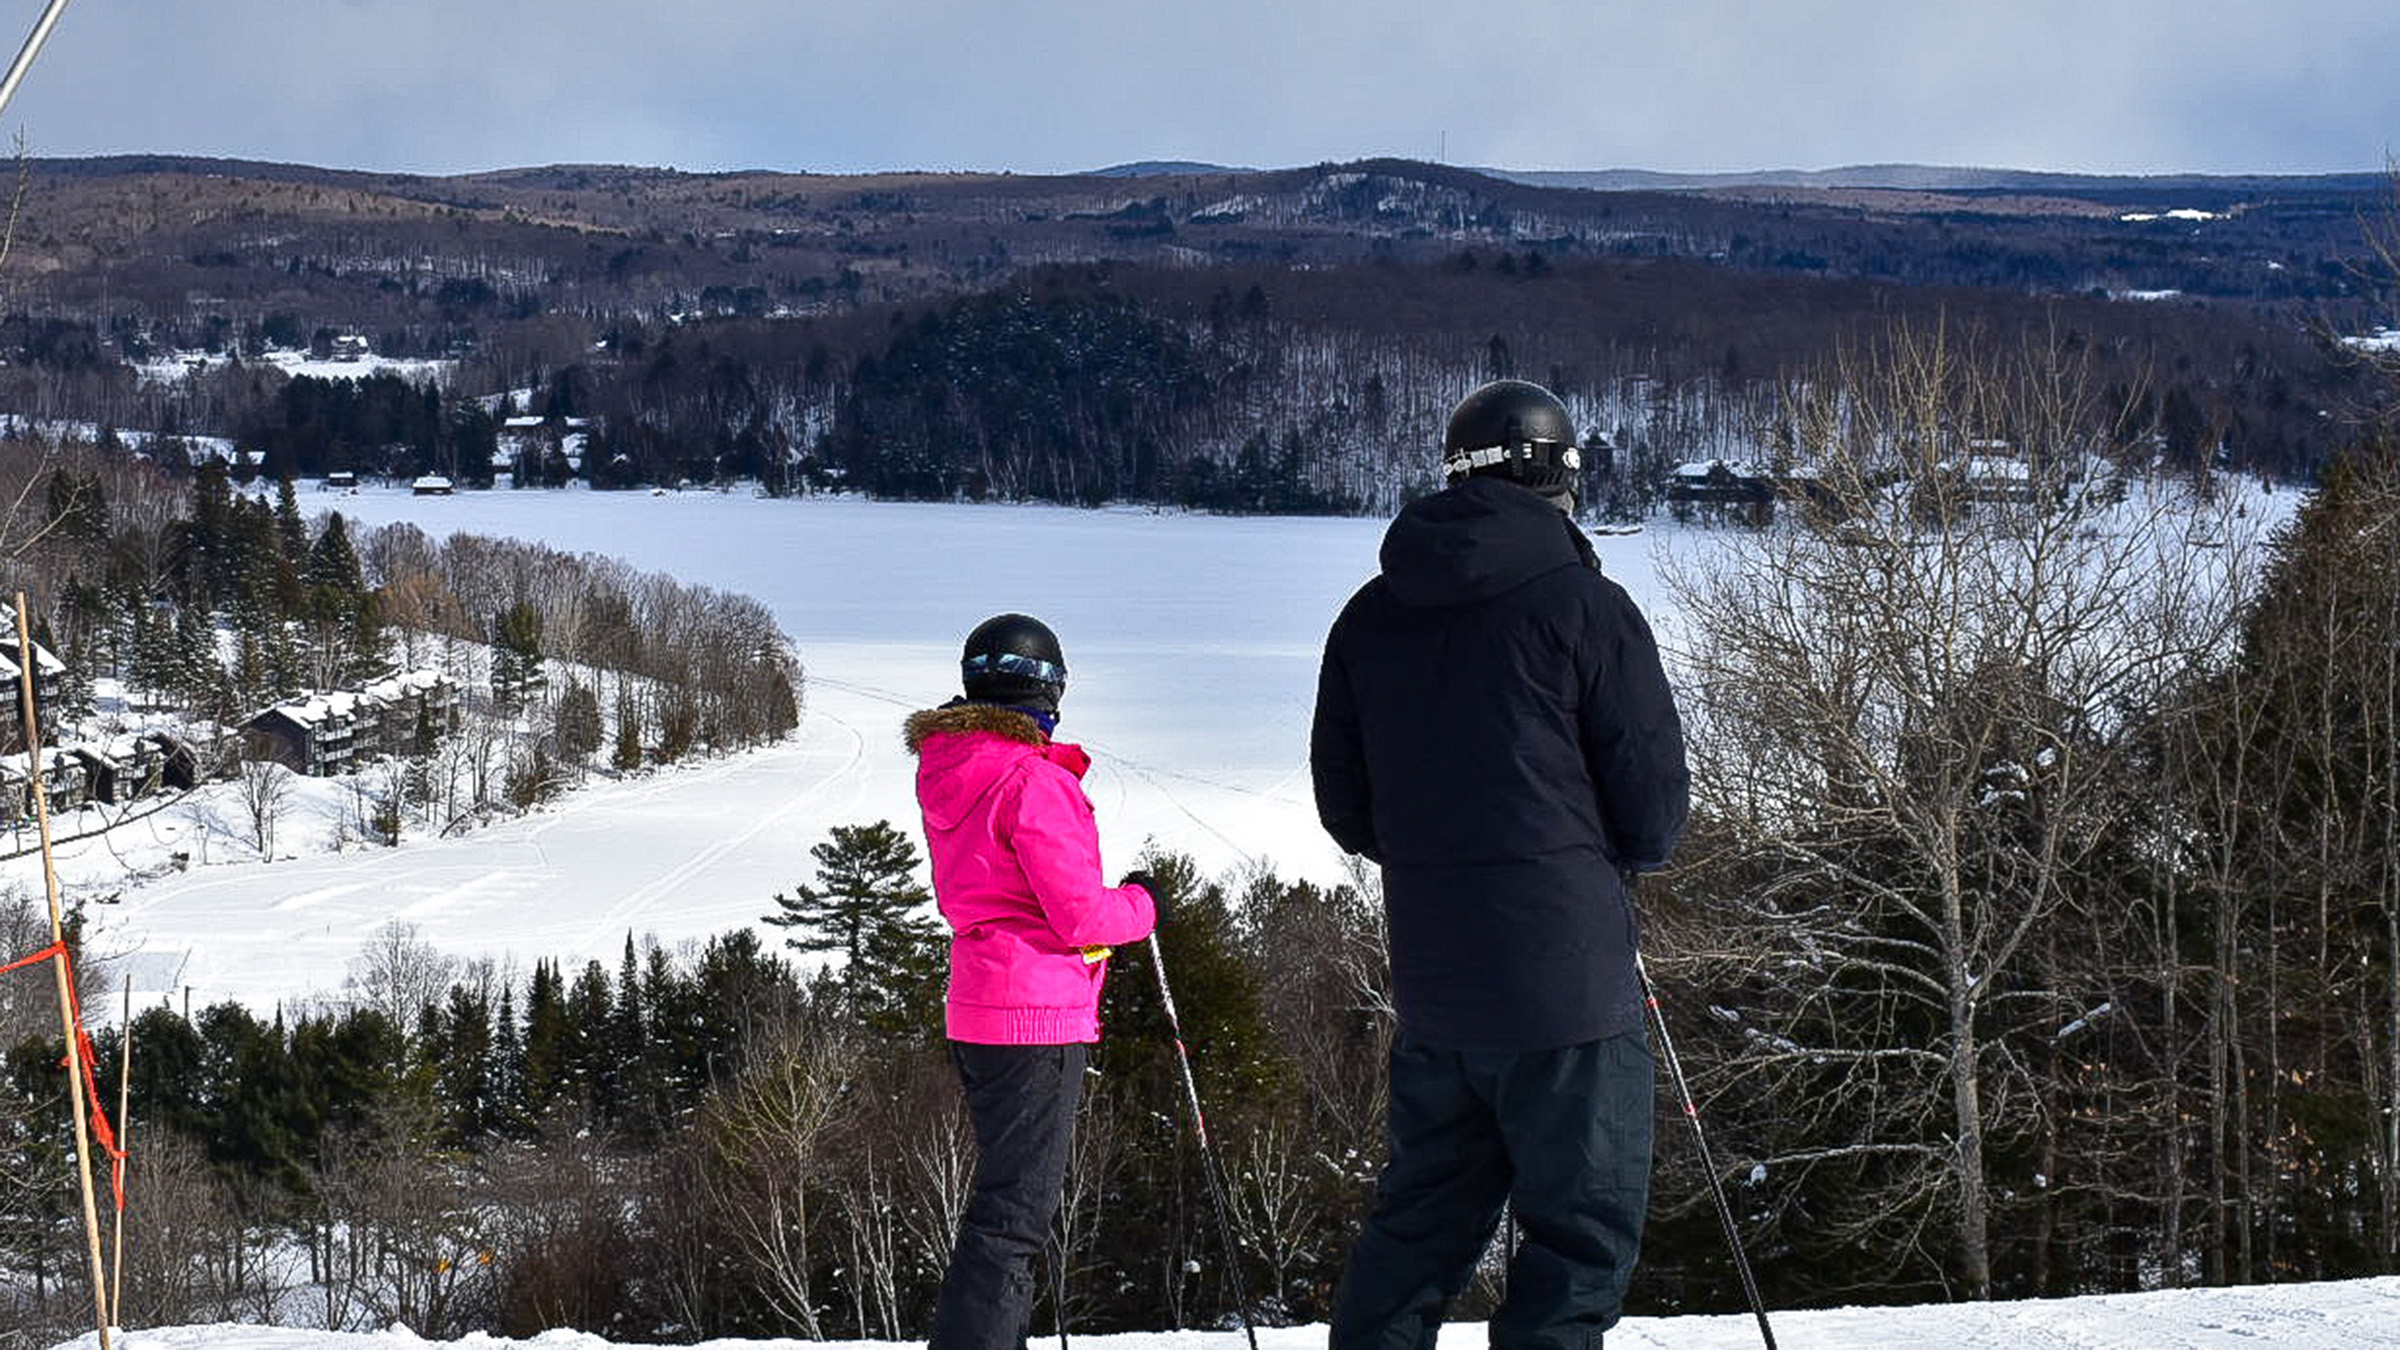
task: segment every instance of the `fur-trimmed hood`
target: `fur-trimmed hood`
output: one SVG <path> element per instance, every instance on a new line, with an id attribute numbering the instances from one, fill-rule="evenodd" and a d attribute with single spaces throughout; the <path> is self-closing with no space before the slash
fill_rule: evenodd
<path id="1" fill-rule="evenodd" d="M 918 758 L 918 798 L 929 826 L 945 828 L 964 818 L 987 792 L 1033 763 L 1050 765 L 1079 781 L 1090 766 L 1089 756 L 1077 746 L 1050 738 L 1031 715 L 1006 706 L 963 699 L 911 715 L 903 725 L 904 743 Z"/>
<path id="2" fill-rule="evenodd" d="M 925 743 L 931 736 L 944 733 L 988 732 L 1035 747 L 1045 745 L 1049 739 L 1034 720 L 1026 714 L 998 704 L 975 702 L 960 699 L 936 708 L 912 713 L 903 724 L 903 737 L 906 748 L 913 755 L 921 754 Z"/>

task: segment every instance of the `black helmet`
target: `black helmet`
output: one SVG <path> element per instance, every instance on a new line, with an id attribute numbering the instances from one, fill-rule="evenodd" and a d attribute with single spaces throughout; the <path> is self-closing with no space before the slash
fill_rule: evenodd
<path id="1" fill-rule="evenodd" d="M 1476 473 L 1500 476 L 1547 495 L 1574 492 L 1582 463 L 1573 422 L 1562 401 L 1542 386 L 1521 380 L 1505 379 L 1486 383 L 1468 394 L 1452 412 L 1445 436 L 1442 465 L 1447 481 L 1453 485 Z"/>
<path id="2" fill-rule="evenodd" d="M 1066 684 L 1067 673 L 1060 645 L 1053 631 L 1037 619 L 1019 613 L 1004 613 L 981 622 L 966 638 L 961 663 L 963 689 L 969 698 L 1055 713 Z"/>

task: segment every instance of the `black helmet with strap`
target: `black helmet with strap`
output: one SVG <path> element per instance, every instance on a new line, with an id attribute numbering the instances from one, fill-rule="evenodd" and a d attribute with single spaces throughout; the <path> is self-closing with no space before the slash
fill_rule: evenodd
<path id="1" fill-rule="evenodd" d="M 1542 386 L 1522 380 L 1503 379 L 1484 384 L 1467 395 L 1452 412 L 1445 435 L 1442 464 L 1446 480 L 1453 485 L 1472 475 L 1498 475 L 1549 496 L 1574 493 L 1582 466 L 1574 423 L 1562 401 Z"/>

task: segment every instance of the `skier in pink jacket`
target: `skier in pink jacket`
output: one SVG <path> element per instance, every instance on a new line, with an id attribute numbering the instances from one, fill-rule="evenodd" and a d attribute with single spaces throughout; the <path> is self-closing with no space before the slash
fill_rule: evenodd
<path id="1" fill-rule="evenodd" d="M 1062 1194 L 1088 1046 L 1099 1038 L 1098 1004 L 1111 946 L 1141 940 L 1154 929 L 1164 908 L 1158 885 L 1143 873 L 1130 874 L 1115 888 L 1104 884 L 1094 817 L 1080 781 L 1091 761 L 1079 747 L 1052 740 L 1067 669 L 1051 629 L 1023 614 L 1002 614 L 975 627 L 961 658 L 964 697 L 907 718 L 904 740 L 919 760 L 917 785 L 938 907 L 953 931 L 945 1022 L 979 1145 L 973 1187 L 937 1304 L 930 1350 L 1013 1350 L 1024 1345 L 1033 1300 L 1032 1259 L 1045 1243 Z"/>

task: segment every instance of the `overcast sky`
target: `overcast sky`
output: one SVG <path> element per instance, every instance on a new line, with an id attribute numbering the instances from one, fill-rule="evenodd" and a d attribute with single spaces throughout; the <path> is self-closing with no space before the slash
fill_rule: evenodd
<path id="1" fill-rule="evenodd" d="M 42 156 L 154 151 L 433 174 L 574 161 L 713 169 L 1073 171 L 1150 158 L 1276 167 L 1386 154 L 1521 169 L 1725 171 L 1899 162 L 2086 172 L 2300 172 L 2381 170 L 2400 140 L 2400 0 L 1374 0 L 280 0 L 73 0 L 0 126 Z M 0 48 L 12 54 L 42 12 L 43 0 L 4 0 Z"/>

